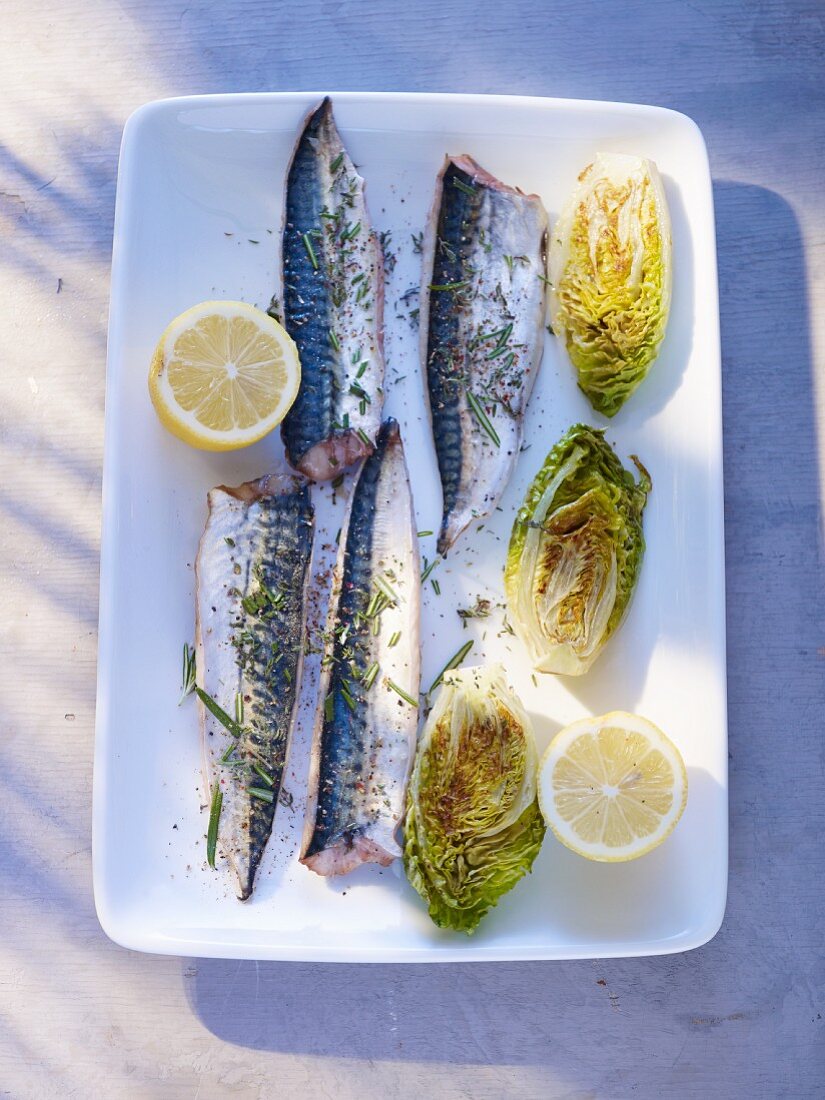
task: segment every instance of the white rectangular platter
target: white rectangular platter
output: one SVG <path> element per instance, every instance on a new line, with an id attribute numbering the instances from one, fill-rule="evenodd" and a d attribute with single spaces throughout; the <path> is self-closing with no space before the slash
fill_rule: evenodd
<path id="1" fill-rule="evenodd" d="M 154 344 L 171 318 L 204 298 L 244 299 L 265 309 L 278 286 L 278 253 L 285 173 L 302 118 L 322 93 L 206 96 L 157 102 L 133 114 L 124 131 L 117 193 L 108 360 L 94 804 L 94 884 L 98 916 L 110 938 L 133 949 L 185 955 L 333 961 L 433 961 L 584 958 L 664 953 L 697 947 L 715 934 L 723 917 L 727 878 L 727 761 L 720 351 L 712 190 L 704 141 L 692 120 L 655 107 L 533 98 L 369 93 L 333 94 L 338 127 L 366 182 L 373 224 L 389 232 L 397 263 L 388 278 L 386 298 L 387 410 L 402 422 L 420 530 L 438 530 L 440 490 L 423 395 L 414 312 L 422 272 L 412 239 L 424 226 L 443 155 L 466 152 L 503 181 L 542 196 L 552 222 L 580 172 L 601 150 L 653 157 L 664 179 L 673 222 L 674 286 L 670 324 L 659 359 L 648 379 L 612 422 L 598 416 L 581 393 L 563 349 L 549 333 L 517 470 L 494 518 L 465 534 L 435 572 L 441 592 L 426 584 L 421 625 L 424 688 L 465 640 L 476 642 L 467 663 L 499 659 L 534 721 L 540 751 L 563 724 L 618 708 L 638 712 L 662 727 L 682 751 L 689 773 L 688 808 L 673 835 L 655 852 L 627 865 L 589 863 L 561 846 L 549 832 L 532 873 L 498 904 L 471 938 L 435 929 L 400 867 L 368 866 L 340 879 L 323 880 L 296 862 L 307 772 L 312 685 L 306 687 L 284 782 L 293 804 L 280 807 L 252 900 L 238 903 L 224 877 L 205 866 L 206 814 L 200 810 L 198 722 L 193 698 L 178 706 L 182 644 L 193 639 L 195 555 L 210 486 L 241 482 L 285 465 L 279 433 L 244 451 L 218 456 L 191 450 L 164 431 L 151 408 L 145 381 Z M 472 605 L 479 594 L 501 603 L 503 561 L 513 514 L 546 453 L 572 423 L 602 426 L 623 460 L 637 452 L 655 484 L 645 513 L 646 557 L 629 617 L 589 674 L 581 678 L 533 677 L 522 644 L 503 630 L 502 609 L 464 626 L 456 610 Z M 328 487 L 314 490 L 321 529 L 335 535 L 336 511 Z M 424 536 L 421 553 L 432 559 L 435 538 Z"/>

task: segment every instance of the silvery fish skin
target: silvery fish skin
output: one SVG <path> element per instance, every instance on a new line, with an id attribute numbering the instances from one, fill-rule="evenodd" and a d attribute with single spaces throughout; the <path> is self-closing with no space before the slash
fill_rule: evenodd
<path id="1" fill-rule="evenodd" d="M 311 760 L 309 793 L 301 861 L 320 875 L 345 874 L 366 861 L 387 865 L 402 854 L 396 835 L 404 812 L 406 787 L 415 749 L 420 681 L 419 626 L 420 602 L 420 563 L 414 511 L 401 437 L 396 422 L 388 419 L 379 432 L 375 453 L 362 464 L 342 531 L 327 630 L 327 639 Z M 395 688 L 400 688 L 416 705 L 403 698 Z"/>
<path id="2" fill-rule="evenodd" d="M 506 186 L 466 156 L 448 157 L 438 179 L 433 210 L 424 240 L 420 326 L 433 432 L 443 490 L 443 516 L 437 550 L 444 555 L 472 520 L 490 514 L 503 493 L 520 450 L 525 409 L 540 363 L 544 341 L 547 216 L 539 198 Z"/>
<path id="3" fill-rule="evenodd" d="M 332 478 L 360 458 L 371 453 L 381 421 L 384 371 L 383 342 L 383 258 L 381 246 L 371 227 L 365 199 L 365 186 L 343 144 L 333 117 L 331 101 L 327 98 L 308 117 L 294 152 L 287 179 L 282 247 L 284 324 L 298 348 L 303 374 L 298 397 L 282 423 L 282 435 L 290 464 L 316 481 Z"/>
<path id="4" fill-rule="evenodd" d="M 275 474 L 233 488 L 219 486 L 208 493 L 209 515 L 197 556 L 196 664 L 200 688 L 243 730 L 237 739 L 200 703 L 204 782 L 207 795 L 220 783 L 223 799 L 218 828 L 218 850 L 229 863 L 241 901 L 251 896 L 257 868 L 272 830 L 295 713 L 301 671 L 306 611 L 306 593 L 315 518 L 306 483 L 294 477 Z M 250 792 L 250 788 L 272 792 L 272 802 Z M 238 696 L 243 700 L 242 713 L 236 710 Z"/>

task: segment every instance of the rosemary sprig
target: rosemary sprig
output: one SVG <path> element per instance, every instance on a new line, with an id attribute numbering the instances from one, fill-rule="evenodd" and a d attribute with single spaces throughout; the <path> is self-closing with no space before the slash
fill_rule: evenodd
<path id="1" fill-rule="evenodd" d="M 388 679 L 386 680 L 387 686 L 396 693 L 411 706 L 418 708 L 419 702 L 410 695 L 392 680 Z"/>
<path id="2" fill-rule="evenodd" d="M 243 730 L 239 723 L 235 721 L 222 709 L 216 701 L 198 686 L 195 684 L 194 692 L 202 703 L 224 727 L 231 735 L 237 738 L 241 737 Z"/>
<path id="3" fill-rule="evenodd" d="M 480 403 L 476 397 L 471 391 L 466 390 L 467 399 L 471 409 L 478 420 L 481 426 L 490 438 L 496 447 L 500 447 L 501 443 L 500 438 Z"/>
<path id="4" fill-rule="evenodd" d="M 220 785 L 216 782 L 212 795 L 207 835 L 207 863 L 213 870 L 215 867 L 215 857 L 219 823 L 222 805 L 223 795 Z"/>
<path id="5" fill-rule="evenodd" d="M 470 640 L 461 647 L 446 664 L 432 683 L 427 694 L 431 694 L 434 690 L 441 682 L 446 673 L 458 667 L 469 653 L 474 645 L 474 641 Z"/>
<path id="6" fill-rule="evenodd" d="M 183 648 L 182 687 L 178 705 L 194 690 L 196 677 L 195 648 L 190 646 L 185 641 Z"/>

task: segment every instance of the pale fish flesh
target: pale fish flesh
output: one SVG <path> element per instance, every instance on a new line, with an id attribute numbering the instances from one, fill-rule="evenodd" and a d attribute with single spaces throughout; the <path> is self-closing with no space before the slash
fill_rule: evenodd
<path id="1" fill-rule="evenodd" d="M 205 789 L 210 803 L 217 784 L 222 792 L 217 848 L 231 868 L 239 898 L 246 900 L 252 893 L 256 872 L 273 826 L 296 707 L 303 652 L 307 585 L 315 518 L 307 483 L 294 477 L 275 474 L 232 488 L 220 485 L 208 494 L 209 515 L 196 560 L 197 597 L 196 664 L 200 688 L 209 698 L 200 705 Z M 225 716 L 223 721 L 214 715 L 215 706 Z"/>
<path id="2" fill-rule="evenodd" d="M 434 440 L 443 491 L 443 515 L 437 550 L 444 555 L 471 521 L 491 513 L 504 491 L 520 449 L 525 409 L 542 356 L 544 337 L 547 217 L 538 195 L 526 195 L 491 176 L 468 156 L 448 157 L 438 179 L 433 210 L 424 241 L 420 325 Z"/>
<path id="3" fill-rule="evenodd" d="M 406 787 L 416 744 L 420 679 L 419 630 L 420 596 L 420 564 L 414 510 L 402 443 L 397 423 L 389 419 L 381 428 L 374 454 L 364 462 L 354 487 L 341 536 L 326 636 L 326 645 L 311 761 L 308 804 L 301 861 L 320 875 L 345 874 L 366 861 L 387 865 L 402 854 L 397 835 L 404 810 Z"/>

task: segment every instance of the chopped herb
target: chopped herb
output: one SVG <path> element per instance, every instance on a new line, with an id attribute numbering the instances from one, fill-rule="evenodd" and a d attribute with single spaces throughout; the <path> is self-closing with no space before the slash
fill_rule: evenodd
<path id="1" fill-rule="evenodd" d="M 341 690 L 341 694 L 352 713 L 355 713 L 356 709 L 356 705 L 355 701 L 347 687 L 342 683 L 340 690 Z"/>
<path id="2" fill-rule="evenodd" d="M 356 379 L 360 379 L 365 372 L 368 366 L 368 362 L 366 360 L 360 364 L 358 369 L 356 373 Z"/>
<path id="3" fill-rule="evenodd" d="M 429 289 L 432 291 L 453 291 L 465 287 L 469 285 L 469 280 L 465 280 L 458 281 L 442 284 L 429 284 Z"/>
<path id="4" fill-rule="evenodd" d="M 331 345 L 335 351 L 340 352 L 341 348 L 340 342 L 338 337 L 334 330 L 330 328 L 329 333 L 329 341 Z"/>
<path id="5" fill-rule="evenodd" d="M 215 857 L 219 823 L 222 805 L 223 794 L 220 785 L 216 782 L 212 795 L 207 836 L 207 862 L 211 868 L 215 869 Z"/>
<path id="6" fill-rule="evenodd" d="M 438 557 L 428 564 L 425 556 L 424 563 L 424 568 L 421 575 L 421 583 L 424 584 L 431 573 L 438 563 Z"/>
<path id="7" fill-rule="evenodd" d="M 430 583 L 432 587 L 435 594 L 440 596 L 441 592 L 440 585 L 436 578 L 432 578 Z"/>
<path id="8" fill-rule="evenodd" d="M 356 433 L 365 445 L 371 447 L 373 446 L 371 439 L 363 429 L 359 427 L 356 431 Z"/>
<path id="9" fill-rule="evenodd" d="M 204 691 L 197 685 L 194 688 L 195 693 L 202 703 L 224 727 L 232 736 L 239 738 L 243 732 L 242 727 L 236 722 Z"/>
<path id="10" fill-rule="evenodd" d="M 387 581 L 383 577 L 379 576 L 375 579 L 376 588 L 377 587 L 387 596 L 393 601 L 398 601 L 399 597 L 395 591 Z"/>
<path id="11" fill-rule="evenodd" d="M 478 400 L 472 392 L 468 390 L 467 395 L 468 403 L 483 429 L 488 435 L 496 447 L 500 447 L 501 442 L 499 437 L 482 406 Z"/>
<path id="12" fill-rule="evenodd" d="M 418 537 L 425 537 L 433 535 L 434 532 L 431 530 L 425 530 L 421 531 L 418 531 L 417 534 Z"/>
<path id="13" fill-rule="evenodd" d="M 344 153 L 340 152 L 333 160 L 330 165 L 330 170 L 332 173 L 336 173 L 342 165 L 344 157 Z"/>
<path id="14" fill-rule="evenodd" d="M 242 727 L 244 720 L 244 700 L 241 692 L 237 692 L 235 696 L 235 720 L 238 725 Z"/>
<path id="15" fill-rule="evenodd" d="M 474 641 L 470 640 L 461 647 L 446 664 L 432 683 L 427 694 L 431 694 L 440 683 L 447 672 L 458 667 L 469 653 L 474 645 Z"/>
<path id="16" fill-rule="evenodd" d="M 257 763 L 253 761 L 252 767 L 257 773 L 267 784 L 270 788 L 274 786 L 274 781 L 270 775 Z"/>
<path id="17" fill-rule="evenodd" d="M 413 707 L 418 708 L 419 702 L 410 695 L 402 688 L 393 681 L 389 679 L 386 682 L 389 688 L 398 694 L 403 699 Z"/>
<path id="18" fill-rule="evenodd" d="M 413 252 L 416 254 L 420 254 L 423 249 L 423 232 L 419 232 L 418 234 L 411 234 L 411 238 L 413 243 Z"/>
<path id="19" fill-rule="evenodd" d="M 388 647 L 391 648 L 397 644 L 401 637 L 401 631 L 396 631 L 390 638 L 388 643 Z"/>
<path id="20" fill-rule="evenodd" d="M 178 703 L 179 706 L 184 699 L 194 690 L 196 677 L 195 648 L 191 647 L 185 641 L 183 649 L 182 683 L 181 694 Z"/>
<path id="21" fill-rule="evenodd" d="M 324 703 L 324 713 L 326 721 L 332 721 L 334 714 L 334 698 L 332 694 L 326 696 Z"/>
<path id="22" fill-rule="evenodd" d="M 232 548 L 236 546 L 235 540 L 230 537 L 226 536 L 224 540 L 227 545 Z"/>
<path id="23" fill-rule="evenodd" d="M 349 394 L 358 397 L 365 403 L 371 404 L 371 399 L 364 389 L 356 382 L 355 382 L 350 385 Z"/>
<path id="24" fill-rule="evenodd" d="M 544 283 L 547 286 L 552 288 L 552 283 L 547 277 L 540 273 L 537 274 L 538 279 Z"/>
<path id="25" fill-rule="evenodd" d="M 336 490 L 341 487 L 344 480 L 344 474 L 339 474 L 331 483 L 332 489 Z"/>
<path id="26" fill-rule="evenodd" d="M 248 793 L 254 797 L 269 803 L 274 803 L 274 791 L 255 786 L 250 786 L 248 789 Z"/>
<path id="27" fill-rule="evenodd" d="M 313 247 L 309 233 L 304 233 L 302 236 L 303 242 L 308 255 L 314 269 L 318 270 L 319 266 L 317 257 Z"/>
<path id="28" fill-rule="evenodd" d="M 369 690 L 375 679 L 379 670 L 378 662 L 373 662 L 364 675 L 362 679 L 362 683 L 365 689 Z"/>
<path id="29" fill-rule="evenodd" d="M 535 673 L 531 673 L 531 678 L 533 683 L 536 688 L 538 687 L 538 681 L 536 676 Z"/>
<path id="30" fill-rule="evenodd" d="M 248 243 L 251 243 L 256 245 L 260 243 L 260 241 L 258 240 L 252 239 L 248 239 Z"/>
<path id="31" fill-rule="evenodd" d="M 457 609 L 457 613 L 463 621 L 465 628 L 468 620 L 485 618 L 490 615 L 491 605 L 491 600 L 477 596 L 475 605 L 471 608 L 463 608 Z"/>
<path id="32" fill-rule="evenodd" d="M 514 256 L 505 254 L 503 258 L 508 267 L 508 268 L 512 276 L 514 264 Z"/>
<path id="33" fill-rule="evenodd" d="M 457 177 L 453 177 L 452 181 L 454 186 L 467 194 L 472 195 L 476 195 L 476 189 L 472 186 L 468 185 Z"/>

